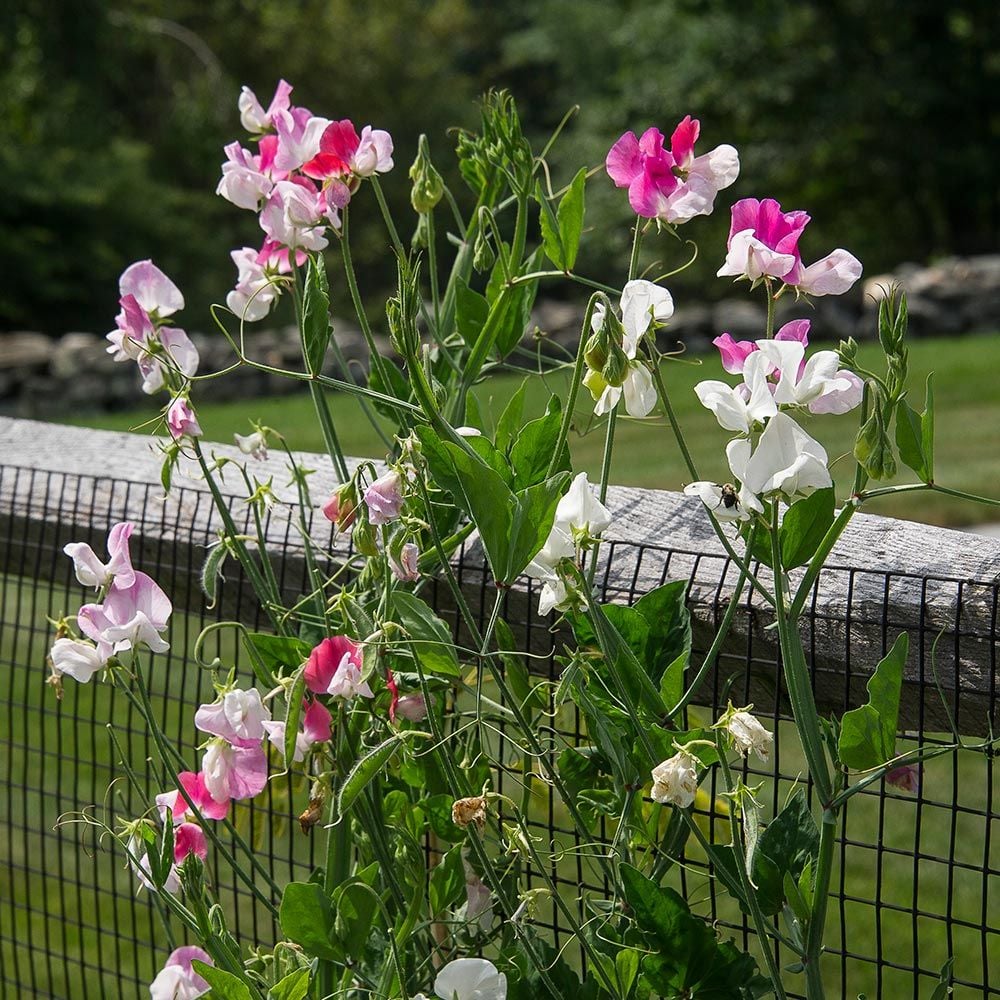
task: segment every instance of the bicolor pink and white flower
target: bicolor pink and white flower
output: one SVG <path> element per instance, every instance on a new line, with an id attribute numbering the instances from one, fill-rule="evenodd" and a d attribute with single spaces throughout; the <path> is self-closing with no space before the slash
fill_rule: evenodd
<path id="1" fill-rule="evenodd" d="M 716 274 L 757 281 L 766 278 L 779 280 L 803 293 L 817 296 L 845 293 L 861 276 L 862 264 L 846 250 L 838 249 L 809 267 L 803 266 L 798 246 L 799 240 L 811 217 L 803 211 L 783 212 L 775 199 L 760 199 L 746 198 L 733 205 L 726 260 Z"/>
<path id="2" fill-rule="evenodd" d="M 272 718 L 269 711 L 263 703 L 259 692 L 256 688 L 244 689 L 234 688 L 224 692 L 214 703 L 201 705 L 196 712 L 194 720 L 196 728 L 211 735 L 223 738 L 234 745 L 243 746 L 260 742 L 266 735 L 264 724 Z"/>
<path id="3" fill-rule="evenodd" d="M 410 541 L 402 546 L 396 558 L 390 552 L 389 563 L 392 574 L 399 582 L 414 582 L 419 579 L 419 569 L 418 565 L 419 547 Z"/>
<path id="4" fill-rule="evenodd" d="M 119 292 L 122 297 L 131 296 L 140 308 L 152 318 L 161 320 L 184 308 L 184 298 L 179 289 L 150 259 L 133 263 L 121 274 L 119 281 Z"/>
<path id="5" fill-rule="evenodd" d="M 269 239 L 282 246 L 297 251 L 321 251 L 329 244 L 324 232 L 327 222 L 335 228 L 340 226 L 339 213 L 335 206 L 329 206 L 325 197 L 307 178 L 298 178 L 293 181 L 281 181 L 276 184 L 265 204 L 260 216 L 260 225 Z"/>
<path id="6" fill-rule="evenodd" d="M 326 693 L 336 673 L 343 667 L 350 664 L 357 668 L 361 666 L 361 647 L 347 636 L 335 635 L 323 639 L 312 651 L 305 665 L 303 674 L 306 686 L 313 693 Z"/>
<path id="7" fill-rule="evenodd" d="M 238 270 L 237 286 L 227 295 L 227 306 L 241 321 L 255 322 L 267 317 L 288 282 L 282 277 L 292 272 L 291 251 L 267 237 L 259 251 L 247 246 L 231 252 L 231 257 Z M 300 266 L 306 259 L 305 251 L 299 250 L 296 254 L 296 264 Z"/>
<path id="8" fill-rule="evenodd" d="M 255 154 L 241 146 L 238 142 L 233 142 L 223 148 L 227 159 L 222 165 L 222 175 L 215 192 L 237 207 L 253 211 L 259 211 L 261 204 L 268 196 L 274 187 L 275 179 L 262 166 L 262 154 Z M 264 148 L 270 151 L 270 158 L 273 165 L 274 141 Z"/>
<path id="9" fill-rule="evenodd" d="M 713 343 L 719 350 L 724 370 L 731 374 L 742 374 L 745 363 L 750 354 L 757 350 L 761 339 L 754 341 L 735 341 L 728 332 L 714 339 Z M 797 341 L 807 348 L 808 338 L 811 322 L 807 319 L 791 320 L 778 329 L 773 338 L 777 341 Z"/>
<path id="10" fill-rule="evenodd" d="M 166 425 L 171 436 L 175 441 L 185 437 L 192 438 L 200 437 L 203 433 L 194 410 L 187 398 L 183 397 L 176 397 L 168 408 L 166 415 Z"/>
<path id="11" fill-rule="evenodd" d="M 623 134 L 610 150 L 606 159 L 607 172 L 618 188 L 628 188 L 630 205 L 638 215 L 678 225 L 696 216 L 711 214 L 717 192 L 733 184 L 739 173 L 739 157 L 734 147 L 725 143 L 698 157 L 693 154 L 700 132 L 700 122 L 687 115 L 674 129 L 668 149 L 663 133 L 655 127 L 647 129 L 639 139 L 630 131 Z"/>
<path id="12" fill-rule="evenodd" d="M 68 543 L 63 550 L 73 561 L 76 578 L 82 585 L 99 590 L 110 585 L 115 580 L 119 586 L 126 587 L 131 586 L 135 579 L 135 573 L 132 566 L 129 545 L 134 526 L 129 522 L 119 522 L 110 529 L 107 540 L 108 562 L 104 563 L 98 558 L 89 544 L 83 543 Z"/>
<path id="13" fill-rule="evenodd" d="M 306 755 L 315 744 L 330 741 L 332 734 L 332 716 L 328 709 L 316 698 L 307 703 L 301 715 L 299 731 L 296 736 L 296 744 L 293 758 L 296 763 L 304 760 Z M 263 723 L 268 740 L 283 756 L 285 751 L 285 738 L 287 729 L 285 720 L 274 719 Z"/>
<path id="14" fill-rule="evenodd" d="M 402 489 L 402 476 L 395 470 L 390 470 L 373 482 L 366 490 L 363 497 L 369 512 L 369 521 L 376 526 L 381 526 L 399 518 L 404 499 Z"/>
<path id="15" fill-rule="evenodd" d="M 353 177 L 364 178 L 377 173 L 385 173 L 393 168 L 393 140 L 388 132 L 364 126 L 359 136 L 353 123 L 347 119 L 329 123 L 321 137 L 317 154 L 302 167 L 303 173 L 317 179 Z"/>
<path id="16" fill-rule="evenodd" d="M 159 586 L 145 573 L 135 571 L 133 583 L 129 587 L 112 586 L 102 604 L 86 604 L 78 611 L 78 624 L 83 634 L 99 645 L 104 642 L 117 653 L 144 645 L 153 652 L 165 652 L 170 646 L 160 635 L 166 629 L 172 610 L 171 602 Z"/>
<path id="17" fill-rule="evenodd" d="M 280 79 L 270 103 L 266 111 L 250 87 L 243 86 L 238 101 L 241 123 L 248 133 L 255 134 L 263 133 L 273 127 L 275 115 L 279 112 L 286 111 L 290 108 L 290 97 L 293 87 L 284 80 Z"/>
<path id="18" fill-rule="evenodd" d="M 192 962 L 196 960 L 210 966 L 214 964 L 210 956 L 200 948 L 195 946 L 186 946 L 173 951 L 149 988 L 150 1000 L 194 1000 L 207 994 L 211 988 L 208 982 L 194 971 Z"/>
<path id="19" fill-rule="evenodd" d="M 179 781 L 187 795 L 204 817 L 215 820 L 224 819 L 228 812 L 229 801 L 217 802 L 210 794 L 205 784 L 204 775 L 200 772 L 183 771 L 178 774 Z M 175 825 L 183 823 L 194 814 L 181 791 L 176 789 L 172 791 L 158 794 L 155 799 L 159 811 L 161 822 L 167 823 L 168 816 Z"/>
<path id="20" fill-rule="evenodd" d="M 221 738 L 213 738 L 208 744 L 203 756 L 201 771 L 206 789 L 216 804 L 228 803 L 230 799 L 240 800 L 254 797 L 262 791 L 267 781 L 267 759 L 261 745 L 235 746 Z"/>
<path id="21" fill-rule="evenodd" d="M 331 123 L 329 119 L 313 116 L 309 110 L 301 107 L 289 107 L 275 112 L 272 119 L 277 134 L 278 142 L 274 162 L 275 169 L 287 172 L 295 171 L 314 159 L 320 151 L 322 137 Z"/>

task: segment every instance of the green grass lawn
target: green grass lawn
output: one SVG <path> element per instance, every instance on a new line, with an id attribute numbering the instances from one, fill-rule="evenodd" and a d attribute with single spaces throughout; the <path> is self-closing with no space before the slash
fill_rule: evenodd
<path id="1" fill-rule="evenodd" d="M 936 480 L 943 485 L 985 495 L 1000 495 L 1000 396 L 996 388 L 996 373 L 1000 368 L 1000 335 L 915 341 L 910 348 L 911 382 L 915 408 L 923 409 L 923 383 L 928 373 L 934 371 L 937 421 Z M 677 490 L 688 480 L 674 438 L 662 415 L 641 420 L 619 420 L 611 480 L 617 484 Z M 323 439 L 309 399 L 306 394 L 214 404 L 198 401 L 199 417 L 208 439 L 226 441 L 235 432 L 247 432 L 249 419 L 257 419 L 281 431 L 296 450 L 323 451 Z M 703 476 L 723 481 L 730 478 L 723 457 L 728 436 L 693 396 L 693 385 L 706 378 L 719 378 L 721 370 L 714 355 L 694 363 L 666 362 L 663 374 L 679 420 Z M 878 500 L 867 508 L 872 512 L 955 527 L 1000 520 L 1000 511 L 938 494 L 922 493 Z M 807 429 L 824 443 L 834 465 L 839 493 L 845 496 L 853 476 L 850 453 L 857 427 L 855 414 L 838 417 L 814 417 L 806 421 Z M 384 445 L 353 398 L 331 392 L 330 403 L 344 450 L 351 455 L 382 457 Z M 582 390 L 570 442 L 575 466 L 597 478 L 604 446 L 604 423 L 593 417 L 588 392 Z M 476 394 L 487 421 L 497 415 L 524 376 L 502 373 L 477 387 Z M 138 429 L 156 413 L 152 399 L 148 409 L 114 414 L 92 414 L 66 419 L 68 423 L 119 430 Z M 550 391 L 567 398 L 567 374 L 529 376 L 528 413 L 541 414 Z M 882 367 L 878 347 L 869 343 L 860 352 L 863 362 L 877 371 Z M 211 384 L 205 386 L 205 396 L 210 398 Z"/>

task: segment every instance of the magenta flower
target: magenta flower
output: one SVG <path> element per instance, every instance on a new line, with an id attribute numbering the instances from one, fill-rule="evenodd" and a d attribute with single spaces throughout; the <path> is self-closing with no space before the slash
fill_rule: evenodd
<path id="1" fill-rule="evenodd" d="M 194 823 L 186 822 L 177 825 L 174 834 L 174 856 L 175 864 L 180 865 L 191 853 L 204 862 L 207 857 L 207 846 L 205 834 L 201 827 Z"/>
<path id="2" fill-rule="evenodd" d="M 163 967 L 149 987 L 151 1000 L 194 1000 L 208 993 L 210 989 L 208 982 L 194 971 L 192 962 L 196 960 L 210 966 L 214 964 L 209 955 L 197 946 L 185 946 L 172 952 Z"/>
<path id="3" fill-rule="evenodd" d="M 281 111 L 287 111 L 290 106 L 290 97 L 293 87 L 284 80 L 280 78 L 269 106 L 266 111 L 252 90 L 244 85 L 238 100 L 238 107 L 243 127 L 251 134 L 263 133 L 273 126 L 274 116 Z"/>
<path id="4" fill-rule="evenodd" d="M 107 586 L 114 580 L 122 587 L 130 587 L 136 578 L 131 562 L 128 543 L 135 527 L 129 522 L 119 522 L 111 528 L 107 540 L 108 562 L 104 563 L 99 560 L 90 545 L 83 543 L 68 543 L 63 550 L 73 561 L 77 580 L 85 586 L 97 589 Z"/>
<path id="5" fill-rule="evenodd" d="M 167 411 L 166 422 L 169 433 L 176 441 L 186 436 L 191 438 L 200 437 L 203 433 L 194 410 L 189 401 L 183 397 L 177 397 L 171 404 Z"/>
<path id="6" fill-rule="evenodd" d="M 734 147 L 724 144 L 699 157 L 694 157 L 694 146 L 700 134 L 700 122 L 687 115 L 674 130 L 668 150 L 662 132 L 655 128 L 647 129 L 638 140 L 633 132 L 627 132 L 613 145 L 606 158 L 606 170 L 618 188 L 628 188 L 630 205 L 637 214 L 646 218 L 656 218 L 672 224 L 680 224 L 698 215 L 710 215 L 718 191 L 731 185 L 739 174 L 739 157 Z"/>
<path id="7" fill-rule="evenodd" d="M 364 500 L 368 508 L 371 523 L 376 526 L 383 525 L 399 517 L 403 502 L 402 487 L 402 479 L 399 473 L 394 470 L 390 470 L 374 482 L 364 493 Z"/>
<path id="8" fill-rule="evenodd" d="M 263 705 L 258 689 L 252 688 L 248 690 L 234 689 L 226 692 L 216 701 L 210 704 L 202 704 L 196 712 L 194 720 L 197 729 L 226 740 L 235 746 L 248 746 L 261 741 L 265 735 L 263 723 L 270 720 L 270 711 Z"/>
<path id="9" fill-rule="evenodd" d="M 252 798 L 262 791 L 267 781 L 267 760 L 261 745 L 245 746 L 234 746 L 222 738 L 217 738 L 210 741 L 203 756 L 201 772 L 206 790 L 217 804 L 228 803 L 230 799 L 241 799 Z"/>
<path id="10" fill-rule="evenodd" d="M 364 126 L 360 137 L 350 119 L 330 123 L 322 134 L 317 155 L 302 167 L 304 174 L 319 179 L 352 176 L 362 178 L 391 170 L 394 164 L 392 159 L 393 143 L 390 134 L 383 130 L 374 130 L 369 126 Z"/>
<path id="11" fill-rule="evenodd" d="M 86 604 L 78 611 L 78 625 L 83 633 L 98 644 L 106 643 L 116 652 L 135 648 L 143 644 L 153 652 L 163 652 L 170 648 L 160 635 L 166 628 L 172 609 L 170 599 L 146 573 L 135 572 L 133 585 L 127 587 L 111 586 L 103 604 Z"/>
<path id="12" fill-rule="evenodd" d="M 339 635 L 325 638 L 312 651 L 305 665 L 304 674 L 306 685 L 311 691 L 325 694 L 334 675 L 341 666 L 351 661 L 356 667 L 361 665 L 361 651 L 359 646 L 346 636 Z"/>
<path id="13" fill-rule="evenodd" d="M 316 699 L 304 702 L 305 711 L 301 714 L 300 729 L 296 737 L 296 743 L 293 760 L 297 762 L 304 760 L 305 756 L 314 744 L 329 741 L 332 736 L 332 717 L 328 709 Z M 285 745 L 286 724 L 284 720 L 272 720 L 263 724 L 270 742 L 284 755 Z"/>
<path id="14" fill-rule="evenodd" d="M 216 820 L 224 819 L 227 814 L 229 805 L 228 800 L 221 803 L 215 801 L 206 788 L 203 774 L 185 771 L 178 775 L 180 783 L 192 801 L 204 817 Z M 165 823 L 169 812 L 175 825 L 183 823 L 191 813 L 187 801 L 178 789 L 155 796 L 155 800 L 159 809 L 161 821 Z"/>
<path id="15" fill-rule="evenodd" d="M 814 264 L 803 267 L 797 243 L 810 219 L 807 213 L 800 211 L 784 213 L 775 199 L 760 200 L 749 198 L 734 203 L 726 260 L 717 274 L 756 281 L 765 278 L 778 279 L 804 293 L 819 296 L 847 292 L 862 274 L 862 264 L 846 250 L 838 249 Z"/>

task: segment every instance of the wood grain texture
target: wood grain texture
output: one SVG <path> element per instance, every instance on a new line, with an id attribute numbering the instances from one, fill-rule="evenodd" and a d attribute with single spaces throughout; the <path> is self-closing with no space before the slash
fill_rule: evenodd
<path id="1" fill-rule="evenodd" d="M 833 552 L 807 607 L 802 633 L 814 671 L 817 698 L 823 708 L 837 711 L 863 700 L 866 678 L 902 629 L 911 633 L 902 722 L 907 728 L 947 729 L 947 717 L 933 675 L 964 733 L 980 734 L 996 723 L 997 633 L 1000 539 L 858 513 Z M 179 606 L 197 608 L 201 600 L 197 580 L 206 549 L 218 536 L 220 520 L 196 463 L 182 459 L 168 498 L 159 484 L 160 457 L 156 440 L 146 435 L 105 432 L 0 417 L 0 513 L 12 526 L 8 539 L 0 543 L 0 569 L 15 573 L 39 547 L 56 554 L 69 539 L 101 544 L 109 523 L 126 518 L 136 523 L 136 562 L 152 566 Z M 597 580 L 607 600 L 630 601 L 668 579 L 687 579 L 698 648 L 705 648 L 738 577 L 698 502 L 677 493 L 612 487 L 607 502 L 615 516 L 600 551 Z M 270 478 L 280 501 L 266 523 L 267 547 L 280 558 L 279 576 L 291 594 L 303 581 L 303 544 L 295 519 L 287 456 L 273 448 L 266 461 L 251 460 L 231 444 L 204 444 L 205 453 L 229 461 L 221 487 L 240 529 L 251 527 L 245 485 L 235 462 L 260 482 Z M 771 699 L 780 688 L 775 635 L 766 603 L 745 594 L 719 672 L 742 671 L 750 658 L 750 690 Z M 336 560 L 348 557 L 347 538 L 335 535 L 317 509 L 338 481 L 327 456 L 296 453 L 296 461 L 315 471 L 308 477 L 314 508 L 306 524 L 312 538 Z M 536 588 L 525 579 L 506 596 L 509 620 L 521 626 L 527 649 L 548 659 L 566 637 L 535 616 Z M 462 586 L 475 608 L 486 607 L 493 589 L 474 537 L 456 560 Z M 231 578 L 223 589 L 226 613 L 250 619 L 257 610 L 247 588 Z M 453 614 L 444 585 L 431 586 L 442 615 Z M 56 558 L 40 560 L 61 574 L 64 569 Z"/>

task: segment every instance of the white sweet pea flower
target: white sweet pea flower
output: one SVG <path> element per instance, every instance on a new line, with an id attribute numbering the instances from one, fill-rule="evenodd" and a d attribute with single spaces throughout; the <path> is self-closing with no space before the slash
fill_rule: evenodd
<path id="1" fill-rule="evenodd" d="M 759 721 L 746 710 L 732 712 L 727 721 L 726 727 L 733 742 L 734 747 L 741 756 L 746 758 L 751 751 L 755 752 L 761 761 L 766 764 L 769 760 L 773 740 L 773 734 L 763 727 Z"/>
<path id="2" fill-rule="evenodd" d="M 268 454 L 266 438 L 263 433 L 258 430 L 249 435 L 234 434 L 234 439 L 237 446 L 242 453 L 249 455 L 255 459 L 260 460 L 265 460 Z"/>
<path id="3" fill-rule="evenodd" d="M 639 278 L 628 282 L 624 287 L 620 301 L 620 305 L 625 336 L 623 348 L 630 359 L 635 358 L 638 345 L 641 339 L 648 331 L 653 323 L 665 323 L 674 313 L 674 304 L 670 291 L 654 283 Z M 593 320 L 597 321 L 597 309 L 595 308 Z M 601 323 L 597 323 L 594 329 L 599 331 Z"/>
<path id="4" fill-rule="evenodd" d="M 565 529 L 585 530 L 592 535 L 597 535 L 611 523 L 611 512 L 597 499 L 590 486 L 586 473 L 580 473 L 573 480 L 567 492 L 560 501 L 556 509 L 555 526 Z"/>
<path id="5" fill-rule="evenodd" d="M 754 511 L 761 512 L 763 508 L 758 499 L 745 491 L 737 491 L 730 483 L 722 485 L 707 481 L 699 481 L 688 484 L 684 489 L 685 495 L 699 498 L 707 508 L 713 512 L 717 520 L 722 523 L 748 520 Z"/>
<path id="6" fill-rule="evenodd" d="M 778 492 L 789 498 L 796 495 L 807 495 L 815 490 L 832 486 L 827 454 L 821 445 L 800 428 L 796 422 L 784 412 L 777 412 L 768 422 L 755 451 L 751 454 L 750 440 L 738 439 L 731 441 L 727 447 L 727 456 L 731 469 L 746 490 L 756 496 Z"/>
<path id="7" fill-rule="evenodd" d="M 112 651 L 110 644 L 101 642 L 98 647 L 84 642 L 67 638 L 58 638 L 49 652 L 53 671 L 56 677 L 69 676 L 80 683 L 88 683 L 94 675 L 104 667 Z"/>
<path id="8" fill-rule="evenodd" d="M 757 344 L 758 352 L 768 359 L 778 375 L 778 381 L 774 391 L 774 401 L 780 405 L 807 405 L 830 393 L 842 393 L 852 388 L 852 383 L 839 375 L 838 367 L 839 359 L 837 352 L 826 350 L 813 353 L 806 362 L 805 357 L 805 346 L 797 340 L 759 340 Z"/>
<path id="9" fill-rule="evenodd" d="M 235 745 L 243 741 L 260 741 L 266 735 L 263 723 L 271 719 L 270 712 L 263 703 L 259 692 L 255 687 L 247 690 L 235 688 L 226 692 L 214 703 L 201 705 L 197 711 L 194 719 L 196 728 L 203 732 L 224 738 Z"/>
<path id="10" fill-rule="evenodd" d="M 799 290 L 812 296 L 835 295 L 841 294 L 849 290 L 861 276 L 863 269 L 861 262 L 848 251 L 838 248 L 825 257 L 803 269 L 797 285 Z"/>
<path id="11" fill-rule="evenodd" d="M 640 418 L 647 416 L 655 407 L 658 399 L 648 367 L 640 362 L 634 361 L 629 364 L 628 373 L 620 386 L 607 385 L 594 407 L 595 414 L 599 416 L 605 415 L 615 408 L 624 395 L 626 411 L 631 417 Z"/>
<path id="12" fill-rule="evenodd" d="M 505 974 L 498 972 L 497 968 L 489 961 L 477 958 L 455 959 L 443 967 L 435 979 L 434 991 L 441 1000 L 507 1000 L 507 983 Z"/>
<path id="13" fill-rule="evenodd" d="M 722 381 L 708 379 L 695 385 L 695 392 L 702 404 L 714 413 L 719 423 L 724 429 L 748 435 L 755 423 L 762 423 L 777 412 L 777 406 L 767 376 L 773 364 L 761 351 L 756 351 L 747 358 L 744 367 L 744 384 L 735 388 Z"/>
<path id="14" fill-rule="evenodd" d="M 690 807 L 694 802 L 698 787 L 697 763 L 694 757 L 684 751 L 680 751 L 672 757 L 664 761 L 652 770 L 653 785 L 651 792 L 652 799 L 658 803 L 675 805 L 681 808 Z"/>

